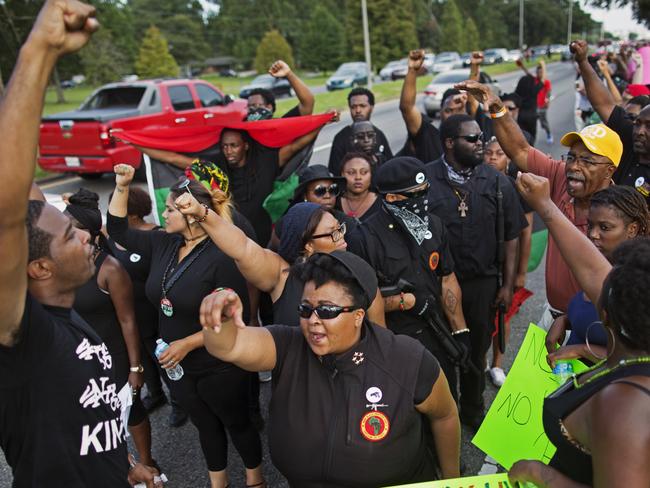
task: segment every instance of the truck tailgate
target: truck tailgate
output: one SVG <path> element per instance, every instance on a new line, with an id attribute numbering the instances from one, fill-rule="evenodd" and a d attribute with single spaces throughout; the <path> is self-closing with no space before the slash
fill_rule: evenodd
<path id="1" fill-rule="evenodd" d="M 101 155 L 105 154 L 105 150 L 100 139 L 100 134 L 102 131 L 102 123 L 93 120 L 79 121 L 67 120 L 63 119 L 58 121 L 48 121 L 44 120 L 41 124 L 39 147 L 40 155 L 55 155 L 86 156 Z"/>

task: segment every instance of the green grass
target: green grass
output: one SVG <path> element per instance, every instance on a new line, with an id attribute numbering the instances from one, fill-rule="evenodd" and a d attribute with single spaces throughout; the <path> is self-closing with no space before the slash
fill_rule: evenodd
<path id="1" fill-rule="evenodd" d="M 349 91 L 348 89 L 315 94 L 316 103 L 314 113 L 321 113 L 331 109 L 342 111 L 347 109 L 347 95 Z M 373 85 L 373 90 L 376 102 L 380 102 L 399 98 L 403 82 L 401 79 L 394 81 Z M 296 99 L 282 99 L 277 101 L 277 113 L 283 113 L 294 107 L 296 103 Z M 430 81 L 430 76 L 425 76 L 417 78 L 417 86 L 418 92 L 422 91 Z"/>
<path id="2" fill-rule="evenodd" d="M 482 67 L 482 70 L 491 76 L 493 76 L 511 72 L 520 70 L 514 62 L 508 62 Z M 543 58 L 547 64 L 551 62 L 560 61 L 561 57 L 560 54 L 553 54 L 550 59 Z M 530 69 L 534 69 L 537 65 L 538 61 L 530 61 L 524 63 L 526 67 Z"/>

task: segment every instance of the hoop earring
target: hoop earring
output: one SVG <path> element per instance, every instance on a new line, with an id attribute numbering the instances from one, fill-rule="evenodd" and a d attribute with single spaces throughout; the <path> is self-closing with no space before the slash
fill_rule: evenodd
<path id="1" fill-rule="evenodd" d="M 614 332 L 610 328 L 605 326 L 601 321 L 596 321 L 591 323 L 587 329 L 585 336 L 585 344 L 588 351 L 592 356 L 602 361 L 605 361 L 609 359 L 613 353 L 615 349 L 616 341 Z M 594 325 L 599 324 L 607 331 L 608 335 L 611 335 L 612 343 L 613 345 L 611 351 L 605 356 L 600 356 L 594 353 L 589 342 L 589 332 Z"/>

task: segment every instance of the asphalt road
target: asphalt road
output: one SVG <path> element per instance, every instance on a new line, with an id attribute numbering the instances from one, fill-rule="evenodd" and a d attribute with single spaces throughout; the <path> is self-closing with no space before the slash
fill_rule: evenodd
<path id="1" fill-rule="evenodd" d="M 168 427 L 167 423 L 170 407 L 165 405 L 151 415 L 154 457 L 169 477 L 169 488 L 190 487 L 209 487 L 206 467 L 200 449 L 196 430 L 191 424 L 175 429 Z M 547 145 L 539 129 L 538 148 L 557 157 L 563 153 L 558 141 L 564 133 L 574 129 L 573 113 L 574 99 L 574 71 L 571 63 L 554 63 L 549 66 L 549 76 L 553 84 L 553 100 L 548 115 L 556 143 L 551 146 Z M 524 305 L 511 324 L 511 335 L 505 358 L 506 372 L 514 357 L 529 323 L 538 320 L 545 300 L 543 262 L 538 269 L 528 275 L 527 287 L 535 293 Z M 379 104 L 375 108 L 372 121 L 385 132 L 393 149 L 398 151 L 405 141 L 406 132 L 396 101 Z M 82 186 L 100 193 L 102 206 L 106 207 L 108 193 L 113 189 L 114 179 L 108 176 L 95 181 L 84 181 L 76 177 L 46 185 L 44 190 L 49 193 L 59 193 L 75 191 Z M 484 464 L 485 455 L 471 444 L 471 435 L 464 427 L 463 434 L 461 462 L 464 475 L 476 474 Z M 325 127 L 317 140 L 313 162 L 327 164 L 332 137 L 351 120 L 346 113 L 339 123 Z M 264 431 L 262 437 L 264 444 L 264 471 L 268 486 L 273 488 L 288 486 L 283 478 L 274 468 L 270 460 Z M 231 446 L 229 460 L 230 487 L 235 488 L 244 487 L 243 467 L 240 457 Z M 11 483 L 11 471 L 0 453 L 0 487 L 9 487 Z M 511 91 L 520 74 L 510 74 L 497 77 L 504 91 Z M 270 383 L 261 384 L 261 399 L 263 411 L 266 416 L 270 392 Z M 497 390 L 488 382 L 485 398 L 488 406 L 494 398 Z M 324 422 L 321 428 L 328 428 Z"/>

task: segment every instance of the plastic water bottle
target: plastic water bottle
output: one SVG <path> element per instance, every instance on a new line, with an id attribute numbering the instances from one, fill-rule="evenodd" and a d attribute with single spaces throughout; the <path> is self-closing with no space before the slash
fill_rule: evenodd
<path id="1" fill-rule="evenodd" d="M 177 381 L 182 378 L 184 374 L 184 370 L 180 364 L 176 364 L 173 368 L 169 368 L 165 369 L 168 376 L 172 381 Z M 156 340 L 155 356 L 159 359 L 162 354 L 170 346 L 161 338 Z"/>
<path id="2" fill-rule="evenodd" d="M 572 377 L 574 372 L 572 363 L 567 360 L 558 360 L 553 368 L 553 372 L 560 384 L 564 384 L 566 381 Z"/>

